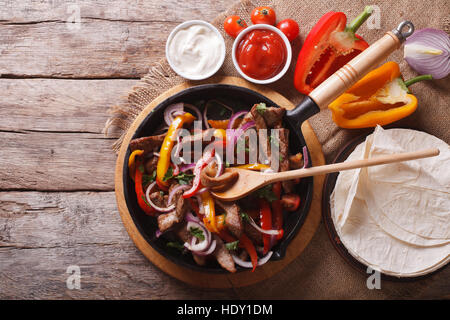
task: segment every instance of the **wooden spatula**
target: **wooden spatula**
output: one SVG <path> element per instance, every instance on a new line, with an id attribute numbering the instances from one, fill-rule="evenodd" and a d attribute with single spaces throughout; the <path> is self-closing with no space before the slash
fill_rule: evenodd
<path id="1" fill-rule="evenodd" d="M 225 201 L 232 201 L 240 199 L 261 188 L 271 183 L 288 180 L 326 174 L 336 172 L 372 166 L 425 158 L 439 155 L 439 149 L 433 148 L 412 152 L 402 153 L 383 156 L 367 159 L 344 162 L 333 164 L 294 170 L 277 173 L 265 173 L 261 172 L 235 168 L 227 168 L 226 171 L 235 171 L 240 174 L 236 182 L 226 190 L 222 192 L 211 192 L 215 198 Z"/>

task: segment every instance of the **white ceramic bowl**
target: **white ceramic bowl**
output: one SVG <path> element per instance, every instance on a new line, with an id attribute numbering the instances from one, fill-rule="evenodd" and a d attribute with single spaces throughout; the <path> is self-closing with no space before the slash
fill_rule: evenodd
<path id="1" fill-rule="evenodd" d="M 190 20 L 182 23 L 175 27 L 171 32 L 166 42 L 165 52 L 167 61 L 173 70 L 180 76 L 189 80 L 202 80 L 210 77 L 216 73 L 220 68 L 223 64 L 225 57 L 226 49 L 225 42 L 223 37 L 218 30 L 214 26 L 207 22 L 202 20 Z M 169 54 L 169 45 L 174 36 L 179 30 L 187 27 L 193 25 L 201 25 L 207 27 L 213 31 L 219 38 L 222 43 L 222 49 L 221 56 L 216 66 L 211 71 L 204 75 L 199 76 L 195 76 L 187 74 L 178 69 L 173 63 Z"/>
<path id="2" fill-rule="evenodd" d="M 239 33 L 235 40 L 233 44 L 232 53 L 232 59 L 234 66 L 241 76 L 247 80 L 254 83 L 259 84 L 265 84 L 272 83 L 280 79 L 286 73 L 289 68 L 292 58 L 292 50 L 291 45 L 288 39 L 280 30 L 275 27 L 271 25 L 263 24 L 257 24 L 246 28 Z M 236 51 L 239 44 L 243 37 L 247 34 L 255 29 L 259 29 L 268 30 L 272 31 L 279 35 L 283 40 L 286 48 L 287 54 L 286 60 L 285 64 L 283 68 L 278 74 L 271 78 L 262 80 L 255 79 L 250 77 L 243 72 L 239 66 L 236 57 Z"/>

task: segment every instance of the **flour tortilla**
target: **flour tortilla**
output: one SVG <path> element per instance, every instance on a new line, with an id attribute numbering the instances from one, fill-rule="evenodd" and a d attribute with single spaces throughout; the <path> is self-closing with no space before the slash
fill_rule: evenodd
<path id="1" fill-rule="evenodd" d="M 409 277 L 422 275 L 433 271 L 445 265 L 450 259 L 450 243 L 445 239 L 436 239 L 422 236 L 406 230 L 415 228 L 400 226 L 387 219 L 387 213 L 381 210 L 376 201 L 367 201 L 367 189 L 372 193 L 371 187 L 374 182 L 364 176 L 368 169 L 341 172 L 338 177 L 335 189 L 330 199 L 331 215 L 341 241 L 346 247 L 350 254 L 362 263 L 386 274 L 401 277 Z M 403 129 L 384 130 L 378 127 L 375 133 L 367 138 L 365 143 L 359 145 L 349 157 L 347 161 L 364 158 L 364 154 L 369 154 L 378 147 L 384 133 L 389 133 L 388 138 L 398 142 L 398 136 L 414 135 L 416 131 Z M 376 181 L 382 180 L 386 183 L 396 183 L 395 189 L 400 189 L 404 182 L 416 181 L 420 175 L 417 171 L 423 164 L 410 164 L 411 168 L 397 176 L 394 168 L 387 168 L 390 176 L 386 177 L 379 171 L 375 173 Z M 447 226 L 433 226 L 431 231 L 424 229 L 426 234 L 444 234 Z M 414 150 L 437 146 L 429 144 L 429 139 L 420 139 L 422 145 Z M 440 184 L 437 189 L 450 185 L 450 181 L 445 183 L 445 177 L 439 177 Z M 411 144 L 414 139 L 408 138 L 400 138 L 402 142 L 407 141 Z M 444 167 L 450 163 L 446 160 L 440 164 Z M 426 187 L 433 187 L 431 179 Z"/>

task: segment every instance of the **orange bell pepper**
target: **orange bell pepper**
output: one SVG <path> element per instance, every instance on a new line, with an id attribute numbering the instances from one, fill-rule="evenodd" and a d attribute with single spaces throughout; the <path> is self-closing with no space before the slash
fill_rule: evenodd
<path id="1" fill-rule="evenodd" d="M 170 165 L 171 161 L 171 152 L 177 137 L 178 131 L 185 123 L 190 123 L 196 119 L 192 114 L 188 113 L 184 113 L 184 114 L 176 117 L 171 124 L 161 146 L 160 152 L 160 156 L 158 160 L 156 174 L 156 181 L 158 185 L 162 190 L 167 189 L 168 182 L 163 180 Z"/>
<path id="2" fill-rule="evenodd" d="M 361 128 L 374 127 L 378 125 L 386 125 L 399 120 L 411 114 L 416 110 L 418 102 L 416 97 L 409 92 L 408 86 L 418 81 L 431 79 L 431 75 L 420 76 L 405 82 L 402 80 L 400 70 L 398 64 L 394 62 L 388 62 L 380 67 L 370 72 L 364 77 L 328 106 L 332 113 L 333 120 L 339 127 L 346 128 Z"/>
<path id="3" fill-rule="evenodd" d="M 128 162 L 129 173 L 133 181 L 134 181 L 136 166 L 136 158 L 137 156 L 141 156 L 144 152 L 144 150 L 135 150 L 130 154 Z"/>
<path id="4" fill-rule="evenodd" d="M 271 167 L 265 164 L 255 163 L 253 164 L 248 164 L 236 166 L 236 168 L 243 169 L 251 170 L 255 171 L 259 171 L 263 170 L 268 169 Z"/>

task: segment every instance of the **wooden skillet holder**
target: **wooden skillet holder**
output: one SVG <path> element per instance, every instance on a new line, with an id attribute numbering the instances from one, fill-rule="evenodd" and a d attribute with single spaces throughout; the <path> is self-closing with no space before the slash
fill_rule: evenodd
<path id="1" fill-rule="evenodd" d="M 218 274 L 194 271 L 175 263 L 159 254 L 145 239 L 139 231 L 134 223 L 127 206 L 124 195 L 123 170 L 127 149 L 135 131 L 150 113 L 154 107 L 169 97 L 193 84 L 185 83 L 168 90 L 150 103 L 137 117 L 128 130 L 126 134 L 117 158 L 115 173 L 115 191 L 118 209 L 125 227 L 131 238 L 139 249 L 153 264 L 166 273 L 184 282 L 197 286 L 207 288 L 226 288 L 247 286 L 269 278 L 280 271 L 295 259 L 302 252 L 313 236 L 320 221 L 321 213 L 321 196 L 323 176 L 316 176 L 320 188 L 314 188 L 313 200 L 310 209 L 319 212 L 314 215 L 309 214 L 304 224 L 290 244 L 283 259 L 278 261 L 271 261 L 254 271 L 256 272 L 246 271 L 229 274 L 224 273 Z M 305 99 L 303 104 L 307 105 L 309 101 L 318 111 L 311 112 L 311 108 L 300 108 L 301 105 L 294 109 L 291 102 L 279 94 L 265 87 L 253 85 L 239 78 L 225 77 L 216 82 L 243 86 L 256 91 L 266 96 L 280 106 L 290 109 L 303 120 L 295 125 L 301 127 L 311 153 L 313 164 L 318 165 L 325 164 L 320 145 L 312 129 L 307 121 L 303 122 L 305 114 L 314 114 L 327 106 L 332 101 L 400 46 L 401 40 L 406 37 L 400 31 L 404 23 L 402 23 L 397 30 L 391 31 L 363 52 L 312 92 L 310 96 Z M 311 146 L 315 147 L 317 152 L 311 152 Z M 195 84 L 203 84 L 209 82 L 203 81 Z M 411 35 L 413 28 L 409 22 Z"/>

